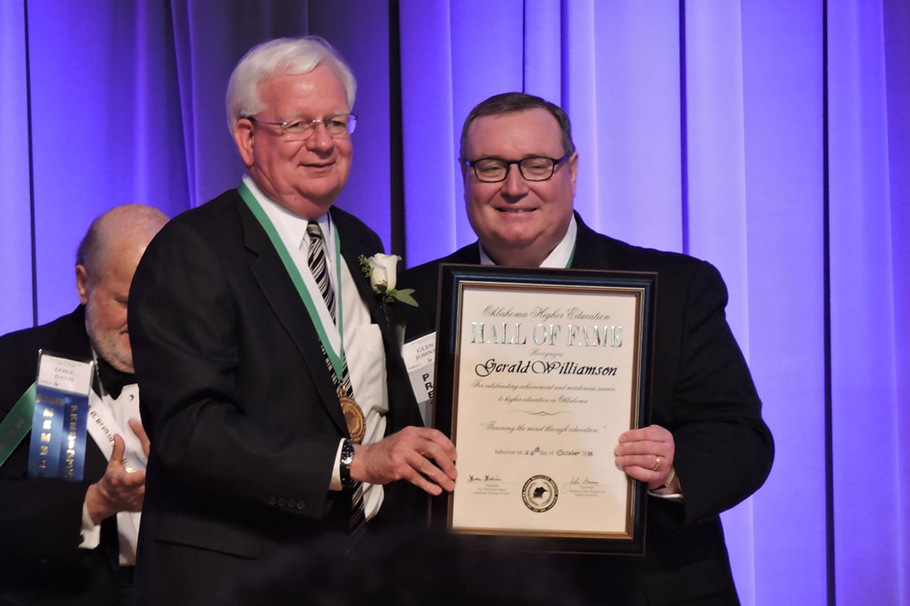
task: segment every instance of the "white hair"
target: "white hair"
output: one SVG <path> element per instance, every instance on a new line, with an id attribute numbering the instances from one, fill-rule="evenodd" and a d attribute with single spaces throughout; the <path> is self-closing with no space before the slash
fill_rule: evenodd
<path id="1" fill-rule="evenodd" d="M 332 70 L 340 79 L 345 89 L 349 108 L 353 108 L 356 91 L 356 81 L 348 65 L 335 48 L 320 36 L 306 36 L 299 38 L 279 38 L 262 43 L 249 50 L 235 67 L 230 78 L 226 96 L 228 124 L 231 133 L 238 119 L 255 115 L 267 109 L 259 96 L 258 86 L 263 82 L 276 77 L 309 73 L 319 65 L 324 65 Z"/>

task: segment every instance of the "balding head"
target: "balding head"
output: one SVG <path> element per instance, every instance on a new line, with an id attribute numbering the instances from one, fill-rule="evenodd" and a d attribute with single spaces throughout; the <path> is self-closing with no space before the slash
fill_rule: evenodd
<path id="1" fill-rule="evenodd" d="M 127 329 L 127 304 L 130 284 L 141 257 L 151 240 L 168 220 L 162 212 L 152 207 L 139 204 L 128 204 L 111 209 L 93 221 L 77 252 L 76 279 L 80 301 L 86 306 L 86 327 L 95 352 L 117 370 L 133 373 L 133 364 Z"/>

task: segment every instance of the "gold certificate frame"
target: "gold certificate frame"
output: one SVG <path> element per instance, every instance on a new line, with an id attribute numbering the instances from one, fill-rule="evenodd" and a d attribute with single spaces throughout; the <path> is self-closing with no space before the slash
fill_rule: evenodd
<path id="1" fill-rule="evenodd" d="M 650 375 L 656 274 L 582 270 L 529 269 L 488 266 L 441 265 L 440 270 L 440 305 L 437 321 L 436 394 L 434 426 L 451 438 L 459 451 L 457 488 L 448 496 L 432 500 L 431 518 L 455 533 L 474 536 L 480 543 L 507 536 L 522 549 L 558 552 L 644 554 L 646 488 L 615 465 L 613 451 L 622 432 L 645 426 L 649 415 Z"/>

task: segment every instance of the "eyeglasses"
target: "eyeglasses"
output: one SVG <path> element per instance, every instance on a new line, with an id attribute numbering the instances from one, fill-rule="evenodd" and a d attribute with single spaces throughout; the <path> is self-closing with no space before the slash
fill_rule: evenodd
<path id="1" fill-rule="evenodd" d="M 541 156 L 532 156 L 516 161 L 510 161 L 498 158 L 482 158 L 472 161 L 464 160 L 464 164 L 472 168 L 477 179 L 482 182 L 491 183 L 501 182 L 505 180 L 512 165 L 517 165 L 521 176 L 528 181 L 538 182 L 549 180 L 553 175 L 557 167 L 568 159 L 572 154 L 568 154 L 558 159 Z"/>
<path id="2" fill-rule="evenodd" d="M 309 120 L 301 119 L 295 119 L 284 122 L 273 122 L 258 120 L 250 116 L 243 117 L 254 123 L 276 126 L 280 128 L 289 141 L 299 141 L 308 139 L 313 135 L 318 124 L 322 124 L 331 136 L 335 137 L 353 133 L 357 123 L 357 116 L 353 114 L 342 114 L 326 118 Z"/>

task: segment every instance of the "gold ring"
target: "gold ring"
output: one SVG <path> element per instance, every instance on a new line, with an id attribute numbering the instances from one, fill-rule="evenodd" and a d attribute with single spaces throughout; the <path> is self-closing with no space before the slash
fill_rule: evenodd
<path id="1" fill-rule="evenodd" d="M 653 471 L 657 471 L 659 469 L 660 465 L 660 458 L 661 457 L 657 456 L 656 457 L 655 463 L 651 470 Z"/>

